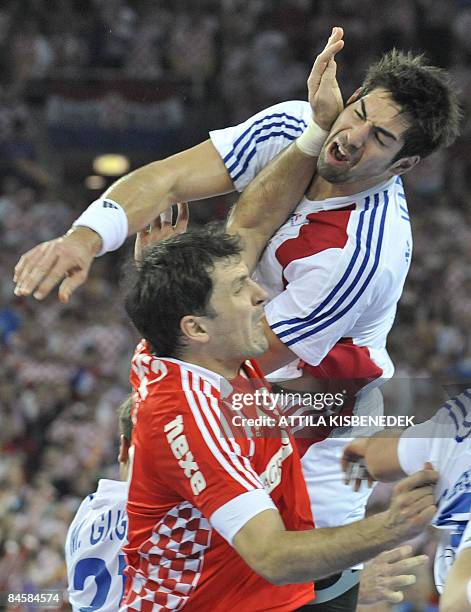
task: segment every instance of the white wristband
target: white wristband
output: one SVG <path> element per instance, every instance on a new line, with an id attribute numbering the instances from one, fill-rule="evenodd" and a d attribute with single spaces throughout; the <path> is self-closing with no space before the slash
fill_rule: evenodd
<path id="1" fill-rule="evenodd" d="M 324 143 L 329 133 L 329 132 L 320 128 L 311 118 L 306 129 L 296 140 L 296 144 L 301 151 L 307 155 L 313 157 L 318 157 Z"/>
<path id="2" fill-rule="evenodd" d="M 468 582 L 467 589 L 467 596 L 470 606 L 471 604 L 471 578 Z"/>
<path id="3" fill-rule="evenodd" d="M 100 251 L 96 256 L 101 256 L 107 252 L 116 250 L 123 244 L 127 237 L 128 231 L 128 221 L 126 213 L 120 205 L 114 201 L 108 198 L 100 198 L 92 203 L 80 216 L 72 225 L 73 227 L 80 226 L 84 226 L 90 228 L 100 235 L 102 242 L 102 247 Z"/>

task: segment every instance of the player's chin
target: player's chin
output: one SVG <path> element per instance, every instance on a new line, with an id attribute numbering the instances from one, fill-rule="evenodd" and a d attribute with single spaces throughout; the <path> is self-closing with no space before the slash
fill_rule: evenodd
<path id="1" fill-rule="evenodd" d="M 341 183 L 345 182 L 349 179 L 351 166 L 345 164 L 340 167 L 326 162 L 327 163 L 318 164 L 317 171 L 320 176 L 325 180 L 331 183 Z"/>
<path id="2" fill-rule="evenodd" d="M 269 344 L 268 340 L 263 332 L 257 332 L 252 339 L 251 346 L 251 356 L 255 357 L 259 357 L 268 350 Z"/>

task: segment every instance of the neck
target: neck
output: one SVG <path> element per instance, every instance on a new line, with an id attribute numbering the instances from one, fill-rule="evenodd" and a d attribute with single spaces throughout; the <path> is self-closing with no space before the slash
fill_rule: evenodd
<path id="1" fill-rule="evenodd" d="M 313 201 L 319 201 L 331 198 L 353 195 L 370 189 L 391 178 L 391 175 L 386 175 L 368 180 L 364 180 L 352 182 L 340 183 L 332 183 L 327 181 L 319 175 L 316 175 L 306 191 L 306 198 Z"/>
<path id="2" fill-rule="evenodd" d="M 239 374 L 240 366 L 243 361 L 243 357 L 231 360 L 224 359 L 224 361 L 217 358 L 211 355 L 207 355 L 203 353 L 196 353 L 188 351 L 181 355 L 181 360 L 207 369 L 229 380 L 233 379 Z"/>

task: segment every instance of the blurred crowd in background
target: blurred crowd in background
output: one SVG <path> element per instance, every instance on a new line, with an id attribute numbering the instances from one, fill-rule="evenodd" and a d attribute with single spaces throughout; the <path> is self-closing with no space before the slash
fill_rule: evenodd
<path id="1" fill-rule="evenodd" d="M 471 212 L 468 202 L 471 192 L 471 36 L 471 0 L 394 0 L 198 0 L 4 0 L 0 7 L 0 339 L 2 357 L 0 374 L 0 589 L 65 588 L 63 546 L 68 525 L 81 499 L 95 488 L 98 477 L 116 477 L 117 431 L 115 409 L 128 393 L 129 359 L 137 336 L 124 316 L 119 287 L 120 267 L 127 249 L 97 261 L 87 285 L 78 291 L 68 306 L 59 303 L 55 294 L 42 303 L 13 297 L 12 272 L 19 256 L 37 243 L 63 233 L 82 209 L 101 192 L 83 186 L 95 154 L 108 152 L 128 154 L 132 168 L 206 139 L 208 129 L 231 125 L 278 101 L 307 97 L 305 83 L 310 66 L 334 24 L 344 26 L 346 46 L 338 60 L 338 80 L 346 98 L 359 86 L 367 66 L 391 46 L 425 52 L 432 62 L 449 70 L 461 91 L 465 116 L 461 138 L 451 149 L 433 155 L 405 178 L 415 240 L 412 266 L 389 345 L 400 379 L 415 381 L 402 396 L 411 411 L 421 396 L 421 379 L 468 381 L 471 377 Z M 225 215 L 233 196 L 192 206 L 193 224 Z M 434 598 L 427 579 L 425 588 L 404 610 L 426 609 L 423 602 Z M 107 150 L 113 144 L 121 150 Z"/>

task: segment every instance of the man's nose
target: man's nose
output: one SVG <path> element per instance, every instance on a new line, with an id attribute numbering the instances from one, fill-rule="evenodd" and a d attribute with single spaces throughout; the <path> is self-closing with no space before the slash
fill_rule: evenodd
<path id="1" fill-rule="evenodd" d="M 255 305 L 259 305 L 264 303 L 267 301 L 268 297 L 268 293 L 256 282 L 252 280 L 251 281 L 253 284 L 253 292 L 252 296 L 253 298 L 253 302 Z"/>
<path id="2" fill-rule="evenodd" d="M 347 139 L 347 145 L 357 149 L 361 148 L 365 143 L 370 133 L 372 126 L 370 122 L 366 121 L 359 125 L 355 126 L 348 132 Z"/>

